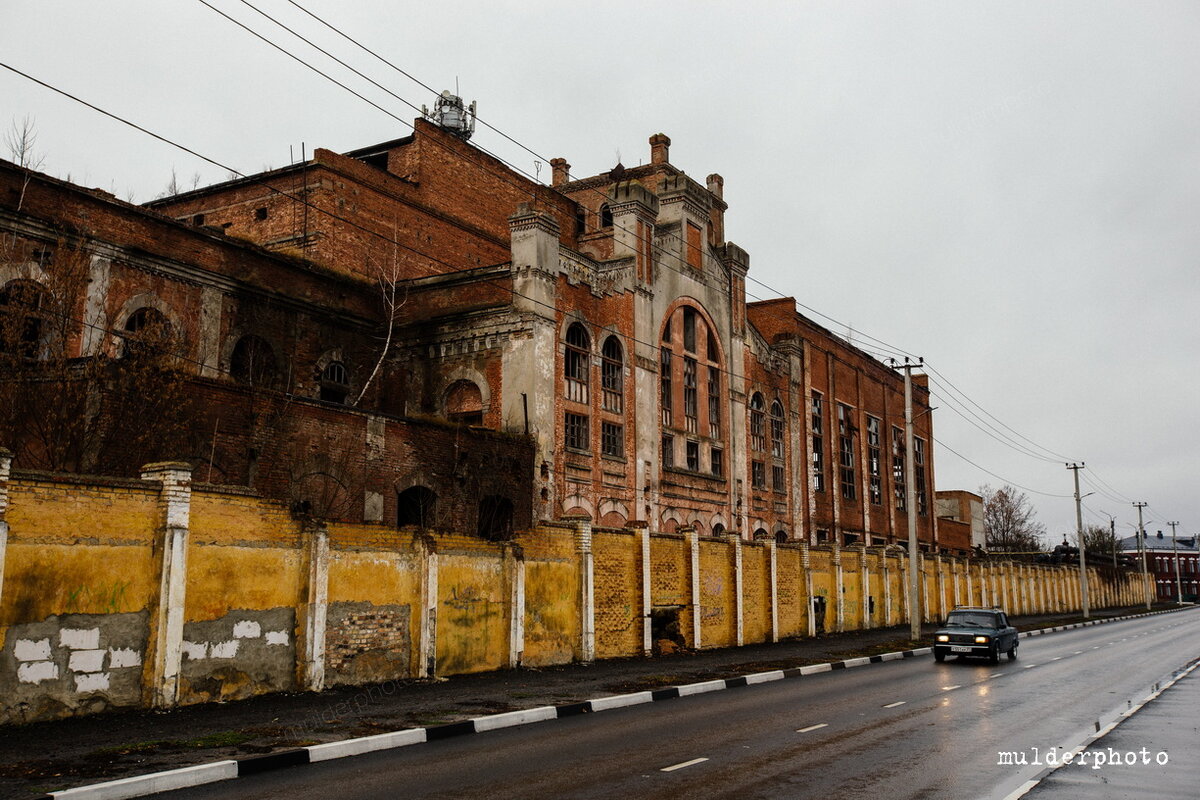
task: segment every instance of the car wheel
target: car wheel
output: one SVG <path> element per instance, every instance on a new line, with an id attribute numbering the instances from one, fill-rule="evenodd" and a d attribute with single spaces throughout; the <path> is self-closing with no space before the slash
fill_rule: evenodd
<path id="1" fill-rule="evenodd" d="M 1017 652 L 1018 646 L 1015 641 L 1007 654 L 1010 660 L 1017 660 Z"/>
<path id="2" fill-rule="evenodd" d="M 993 664 L 997 664 L 999 661 L 999 656 L 998 645 L 994 644 L 989 648 L 988 657 L 989 663 Z"/>
<path id="3" fill-rule="evenodd" d="M 944 661 L 946 656 L 944 652 L 936 651 L 935 649 L 934 655 L 935 661 L 940 663 Z"/>

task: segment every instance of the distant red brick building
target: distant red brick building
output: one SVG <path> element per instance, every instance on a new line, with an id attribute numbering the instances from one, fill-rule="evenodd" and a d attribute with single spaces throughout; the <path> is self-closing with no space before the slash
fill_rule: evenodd
<path id="1" fill-rule="evenodd" d="M 0 231 L 49 253 L 67 230 L 91 253 L 93 278 L 71 309 L 82 322 L 71 355 L 115 357 L 125 336 L 153 311 L 168 323 L 192 370 L 214 398 L 197 418 L 192 457 L 200 472 L 311 502 L 287 474 L 299 440 L 312 464 L 309 482 L 341 497 L 347 515 L 400 523 L 423 522 L 426 503 L 451 505 L 450 525 L 487 528 L 497 511 L 514 525 L 583 513 L 604 527 L 645 520 L 653 529 L 873 545 L 907 542 L 906 487 L 913 483 L 922 546 L 939 546 L 934 523 L 932 417 L 923 378 L 914 381 L 917 448 L 914 475 L 904 474 L 902 376 L 801 314 L 792 298 L 746 304 L 747 252 L 726 240 L 722 177 L 714 174 L 700 184 L 670 162 L 668 136 L 651 136 L 649 164 L 575 180 L 565 159 L 552 160 L 552 186 L 529 181 L 449 130 L 419 119 L 411 136 L 340 155 L 319 148 L 311 161 L 136 206 L 36 174 L 19 204 L 15 188 L 26 179 L 17 166 L 0 166 Z M 257 446 L 263 411 L 248 411 L 224 429 L 220 410 L 267 390 L 280 415 L 305 420 L 290 427 L 288 448 Z M 0 312 L 25 314 L 10 286 L 37 283 L 45 264 L 8 260 L 0 269 Z"/>

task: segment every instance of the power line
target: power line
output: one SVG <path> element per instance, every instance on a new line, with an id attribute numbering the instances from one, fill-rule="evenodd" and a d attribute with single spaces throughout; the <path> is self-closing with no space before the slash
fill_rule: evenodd
<path id="1" fill-rule="evenodd" d="M 246 0 L 239 0 L 245 5 L 315 49 L 345 67 L 406 105 L 419 111 L 415 105 L 349 65 L 286 25 L 257 8 Z M 363 45 L 350 36 L 301 6 L 293 0 L 288 0 L 293 6 L 422 87 L 437 94 L 430 86 Z M 197 0 L 203 4 L 250 33 L 364 100 L 372 102 L 308 64 L 298 57 L 215 8 L 204 0 Z M 488 128 L 540 159 L 548 161 L 547 157 L 484 121 L 480 120 Z M 864 332 L 860 332 L 861 336 L 871 340 L 896 355 L 916 357 L 911 353 Z M 511 169 L 536 181 L 527 171 L 494 153 L 476 145 L 480 149 L 502 162 Z M 845 325 L 832 317 L 792 298 L 796 305 L 839 326 Z M 768 290 L 779 298 L 787 297 L 780 291 L 748 274 L 746 279 Z M 623 229 L 637 240 L 646 243 L 646 239 L 633 231 Z M 607 200 L 607 195 L 594 188 L 586 188 L 592 192 Z M 663 266 L 680 274 L 687 274 L 664 263 Z M 683 256 L 671 254 L 678 261 L 683 262 Z M 681 236 L 674 236 L 680 244 L 684 244 Z"/>
<path id="2" fill-rule="evenodd" d="M 932 437 L 938 446 L 954 454 L 964 461 L 989 475 L 1002 481 L 1006 484 L 1010 485 L 1028 492 L 1052 498 L 1072 498 L 1074 495 L 1065 495 L 1049 493 L 1027 487 L 1010 480 L 981 466 L 947 445 L 939 439 Z"/>

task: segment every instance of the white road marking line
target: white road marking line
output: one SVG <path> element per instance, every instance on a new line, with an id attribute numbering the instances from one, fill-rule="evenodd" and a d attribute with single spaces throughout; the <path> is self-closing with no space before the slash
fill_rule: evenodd
<path id="1" fill-rule="evenodd" d="M 820 723 L 803 728 L 796 731 L 798 733 L 806 733 L 829 726 L 827 723 Z"/>
<path id="2" fill-rule="evenodd" d="M 948 691 L 956 689 L 961 687 L 961 685 L 952 685 L 946 686 L 941 687 L 943 691 Z"/>
<path id="3" fill-rule="evenodd" d="M 1024 666 L 1025 669 L 1029 669 L 1034 667 L 1038 665 L 1035 664 L 1029 664 Z"/>
<path id="4" fill-rule="evenodd" d="M 902 705 L 906 703 L 906 701 L 897 701 L 890 704 L 883 705 L 883 708 L 893 708 Z"/>
<path id="5" fill-rule="evenodd" d="M 989 676 L 991 678 L 1000 677 L 1004 675 L 1006 673 L 994 673 Z"/>
<path id="6" fill-rule="evenodd" d="M 1051 661 L 1055 661 L 1060 660 L 1064 657 L 1055 657 L 1051 659 Z"/>
<path id="7" fill-rule="evenodd" d="M 1077 654 L 1082 654 L 1083 651 L 1074 651 L 1074 653 L 1072 654 L 1079 655 Z"/>
<path id="8" fill-rule="evenodd" d="M 662 772 L 671 772 L 708 761 L 709 759 L 705 757 L 701 757 L 684 762 L 661 769 Z"/>

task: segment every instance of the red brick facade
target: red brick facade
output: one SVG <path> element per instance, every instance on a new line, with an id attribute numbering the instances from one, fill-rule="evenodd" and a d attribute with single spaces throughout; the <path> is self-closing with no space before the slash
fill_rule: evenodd
<path id="1" fill-rule="evenodd" d="M 699 184 L 669 162 L 669 138 L 651 136 L 650 164 L 572 181 L 566 161 L 554 159 L 552 187 L 531 182 L 451 133 L 419 119 L 411 136 L 342 155 L 319 149 L 308 162 L 136 207 L 36 175 L 19 210 L 14 200 L 20 170 L 4 164 L 3 229 L 22 239 L 50 245 L 68 230 L 85 238 L 97 276 L 71 312 L 86 320 L 73 354 L 113 356 L 126 320 L 145 304 L 166 315 L 206 393 L 224 394 L 199 416 L 192 459 L 229 481 L 250 483 L 274 495 L 297 493 L 290 475 L 297 448 L 353 498 L 365 517 L 402 521 L 411 509 L 396 497 L 406 488 L 425 486 L 453 506 L 452 524 L 470 528 L 474 506 L 466 496 L 512 499 L 514 525 L 582 513 L 609 528 L 644 520 L 655 530 L 883 545 L 908 540 L 894 432 L 904 424 L 902 376 L 798 313 L 791 298 L 746 305 L 744 287 L 750 257 L 726 239 L 723 179 L 716 174 Z M 211 411 L 266 390 L 290 425 L 286 449 L 256 447 L 251 422 L 224 428 Z M 923 542 L 933 541 L 933 441 L 927 389 L 915 387 L 919 531 Z M 0 284 L 36 276 L 37 264 L 0 263 Z M 254 370 L 269 359 L 269 382 Z M 264 411 L 242 416 L 261 427 Z M 394 286 L 395 312 L 384 302 Z"/>

